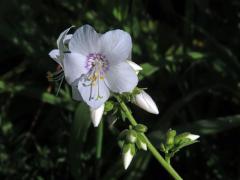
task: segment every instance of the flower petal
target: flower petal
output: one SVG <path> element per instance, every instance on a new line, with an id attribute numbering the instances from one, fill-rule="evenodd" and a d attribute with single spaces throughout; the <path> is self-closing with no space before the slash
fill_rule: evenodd
<path id="1" fill-rule="evenodd" d="M 99 44 L 99 35 L 94 29 L 94 28 L 89 25 L 84 25 L 75 31 L 75 32 L 69 43 L 69 47 L 70 51 L 74 52 L 79 53 L 86 56 L 90 53 L 95 53 L 99 52 L 100 47 Z"/>
<path id="2" fill-rule="evenodd" d="M 67 34 L 63 40 L 63 43 L 66 45 L 69 43 L 73 35 L 71 34 Z"/>
<path id="3" fill-rule="evenodd" d="M 82 97 L 84 102 L 85 102 L 92 108 L 99 108 L 100 106 L 106 102 L 110 95 L 110 92 L 104 81 L 100 79 L 96 81 L 94 85 L 92 85 L 90 81 L 89 81 L 85 78 L 80 78 L 78 85 L 78 88 Z"/>
<path id="4" fill-rule="evenodd" d="M 106 79 L 106 81 L 105 79 L 107 85 L 111 91 L 120 93 L 125 92 L 130 92 L 137 86 L 138 80 L 137 76 L 135 72 L 127 62 L 121 62 L 121 63 L 114 65 L 112 65 L 106 73 L 105 75 Z"/>
<path id="5" fill-rule="evenodd" d="M 71 26 L 71 27 L 67 29 L 62 32 L 57 40 L 57 45 L 60 52 L 60 55 L 62 55 L 64 51 L 64 39 L 66 38 L 67 34 L 69 31 L 73 26 Z"/>
<path id="6" fill-rule="evenodd" d="M 56 62 L 62 66 L 62 56 L 61 58 L 60 53 L 58 49 L 53 49 L 53 50 L 49 52 L 49 56 Z"/>
<path id="7" fill-rule="evenodd" d="M 88 71 L 86 67 L 85 68 L 86 62 L 86 57 L 80 54 L 76 53 L 65 53 L 64 56 L 63 63 L 63 67 L 65 75 L 66 80 L 70 85 L 79 78 L 80 78 L 81 75 L 86 73 Z"/>
<path id="8" fill-rule="evenodd" d="M 102 35 L 100 39 L 101 40 L 102 50 L 101 48 L 102 53 L 106 56 L 109 61 L 110 65 L 112 63 L 118 63 L 125 60 L 130 56 L 132 47 L 132 42 L 131 37 L 128 33 L 121 30 L 111 30 L 113 31 L 109 31 Z"/>

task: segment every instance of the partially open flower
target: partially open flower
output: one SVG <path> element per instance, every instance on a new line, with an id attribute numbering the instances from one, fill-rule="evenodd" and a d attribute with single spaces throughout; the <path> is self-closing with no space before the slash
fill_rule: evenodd
<path id="1" fill-rule="evenodd" d="M 158 109 L 155 103 L 151 97 L 144 91 L 143 90 L 138 94 L 136 95 L 133 101 L 134 105 L 135 103 L 136 105 L 150 113 L 155 114 L 159 114 L 159 113 Z"/>

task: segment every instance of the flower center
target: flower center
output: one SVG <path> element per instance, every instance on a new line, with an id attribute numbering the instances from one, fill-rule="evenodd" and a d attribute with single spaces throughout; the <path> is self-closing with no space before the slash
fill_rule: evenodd
<path id="1" fill-rule="evenodd" d="M 105 73 L 109 68 L 109 63 L 105 56 L 99 53 L 90 53 L 87 57 L 85 68 L 87 68 L 89 72 L 83 75 L 84 81 L 83 85 L 86 86 L 91 86 L 91 90 L 89 100 L 94 99 L 92 96 L 92 87 L 97 85 L 98 86 L 98 90 L 96 99 L 102 98 L 102 96 L 100 96 L 99 81 L 104 79 L 104 75 Z"/>
<path id="2" fill-rule="evenodd" d="M 99 53 L 92 53 L 87 56 L 86 66 L 85 66 L 89 71 L 90 75 L 89 77 L 92 82 L 96 81 L 99 77 L 101 80 L 104 79 L 104 73 L 108 70 L 109 66 L 109 63 L 105 56 Z"/>

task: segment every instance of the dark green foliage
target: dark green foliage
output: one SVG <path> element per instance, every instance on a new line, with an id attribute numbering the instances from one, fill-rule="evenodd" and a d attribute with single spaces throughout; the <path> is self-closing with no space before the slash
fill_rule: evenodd
<path id="1" fill-rule="evenodd" d="M 184 179 L 235 180 L 240 178 L 239 170 L 240 164 L 240 146 L 238 142 L 240 126 L 239 116 L 240 112 L 240 27 L 239 22 L 240 4 L 238 0 L 227 1 L 221 0 L 187 0 L 183 1 L 129 0 L 90 0 L 78 1 L 70 0 L 66 1 L 54 0 L 0 0 L 0 39 L 1 45 L 0 52 L 1 56 L 0 61 L 0 179 L 13 180 L 49 180 L 94 179 L 113 180 L 124 179 L 128 180 L 147 179 L 171 179 L 163 169 L 147 152 L 139 151 L 127 171 L 123 169 L 120 150 L 118 146 L 118 134 L 124 129 L 128 128 L 128 121 L 121 122 L 121 118 L 115 119 L 121 112 L 104 117 L 103 147 L 100 159 L 96 159 L 96 131 L 87 119 L 86 108 L 71 99 L 71 89 L 64 82 L 58 96 L 56 96 L 59 84 L 47 81 L 46 75 L 48 71 L 54 72 L 59 69 L 54 61 L 48 57 L 48 52 L 56 47 L 56 40 L 61 32 L 72 25 L 79 26 L 88 23 L 95 27 L 99 33 L 118 28 L 126 30 L 132 35 L 133 47 L 132 59 L 143 67 L 143 71 L 139 74 L 141 81 L 138 86 L 145 89 L 151 95 L 158 105 L 160 112 L 159 116 L 152 115 L 131 104 L 132 111 L 137 120 L 148 127 L 147 133 L 156 146 L 160 147 L 163 136 L 170 127 L 180 132 L 189 132 L 201 135 L 200 142 L 182 149 L 170 162 Z M 110 112 L 116 105 L 114 99 L 106 106 L 106 110 Z"/>

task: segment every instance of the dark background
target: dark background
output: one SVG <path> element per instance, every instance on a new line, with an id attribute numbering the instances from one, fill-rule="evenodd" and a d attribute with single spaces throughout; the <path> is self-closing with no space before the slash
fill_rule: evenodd
<path id="1" fill-rule="evenodd" d="M 137 107 L 130 105 L 135 116 L 139 122 L 146 124 L 149 128 L 148 135 L 158 148 L 163 135 L 170 127 L 175 129 L 179 132 L 188 131 L 201 135 L 200 142 L 184 149 L 173 158 L 172 164 L 182 177 L 187 180 L 197 179 L 216 180 L 235 180 L 240 179 L 240 146 L 239 141 L 240 119 L 240 53 L 239 49 L 240 11 L 240 2 L 236 0 L 187 0 L 183 1 L 175 0 L 88 0 L 80 1 L 70 0 L 66 1 L 54 0 L 0 0 L 0 140 L 0 179 L 13 180 L 43 180 L 102 179 L 111 180 L 124 179 L 128 180 L 143 179 L 171 179 L 167 173 L 150 154 L 143 152 L 138 153 L 128 170 L 124 171 L 121 160 L 121 151 L 117 145 L 117 134 L 128 124 L 119 119 L 115 126 L 111 126 L 111 118 L 104 117 L 104 129 L 103 152 L 100 160 L 95 159 L 95 142 L 96 130 L 92 126 L 85 128 L 81 121 L 83 114 L 78 102 L 72 101 L 70 88 L 64 83 L 58 96 L 55 96 L 58 84 L 48 82 L 46 75 L 47 71 L 55 72 L 57 65 L 48 55 L 50 50 L 56 48 L 56 40 L 60 32 L 72 25 L 79 26 L 87 23 L 95 27 L 98 32 L 105 32 L 109 30 L 119 28 L 129 32 L 133 41 L 133 53 L 132 58 L 136 63 L 141 64 L 144 70 L 140 74 L 141 80 L 138 87 L 148 87 L 147 92 L 151 95 L 158 105 L 160 114 L 156 116 L 143 111 Z M 86 138 L 74 139 L 71 126 L 79 127 Z M 68 146 L 74 143 L 73 150 L 77 154 L 77 158 L 72 158 Z M 78 126 L 73 123 L 79 120 Z"/>

